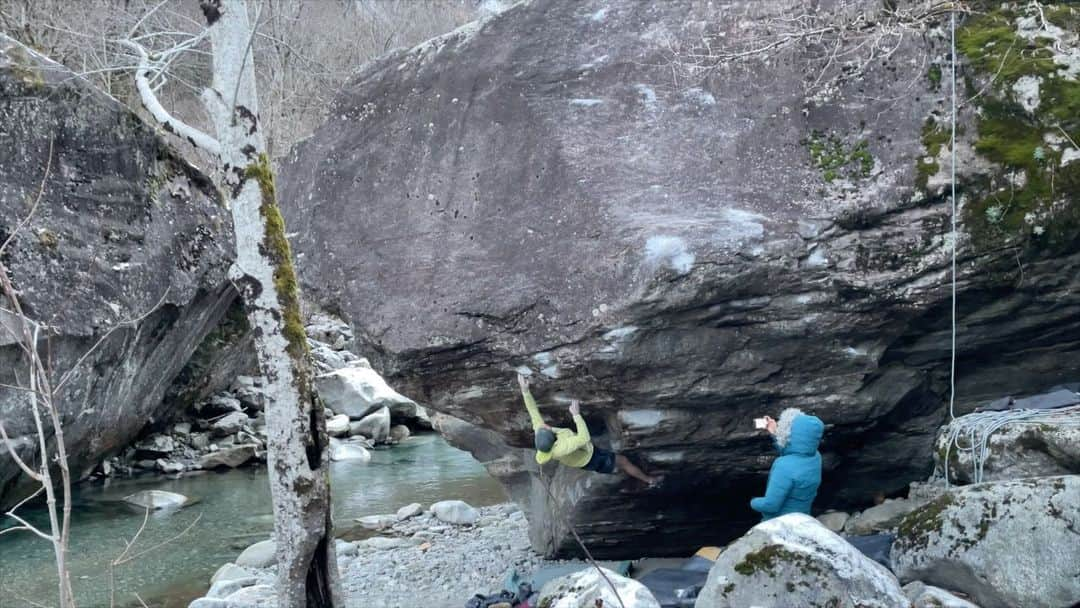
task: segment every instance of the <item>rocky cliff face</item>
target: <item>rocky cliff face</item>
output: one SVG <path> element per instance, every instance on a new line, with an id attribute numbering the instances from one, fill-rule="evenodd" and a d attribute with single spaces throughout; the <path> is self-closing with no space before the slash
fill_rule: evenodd
<path id="1" fill-rule="evenodd" d="M 0 37 L 0 240 L 16 235 L 3 255 L 27 314 L 46 325 L 55 378 L 74 369 L 58 395 L 74 475 L 86 474 L 101 458 L 125 446 L 145 427 L 163 418 L 163 394 L 204 336 L 216 326 L 235 296 L 226 278 L 232 247 L 231 223 L 211 183 L 119 102 L 84 85 L 70 72 L 9 39 Z M 24 458 L 35 458 L 33 422 L 26 403 L 15 390 L 0 392 L 0 417 Z M 25 376 L 19 351 L 9 334 L 0 338 L 0 383 L 13 384 Z M 22 492 L 15 462 L 0 456 L 0 502 L 9 503 Z M 110 330 L 136 317 L 141 320 L 112 332 L 80 365 L 75 363 Z M 40 205 L 29 215 L 45 176 Z M 16 233 L 20 221 L 29 216 L 29 221 Z"/>
<path id="2" fill-rule="evenodd" d="M 869 502 L 875 494 L 893 494 L 930 471 L 934 431 L 946 416 L 950 349 L 950 208 L 948 200 L 948 21 L 902 1 L 896 14 L 879 2 L 689 1 L 534 0 L 367 67 L 339 99 L 326 126 L 295 151 L 281 173 L 282 198 L 308 295 L 351 319 L 361 349 L 401 392 L 484 429 L 445 425 L 528 505 L 535 547 L 550 554 L 576 551 L 567 527 L 572 522 L 597 555 L 677 552 L 730 538 L 754 521 L 746 500 L 762 490 L 772 454 L 769 442 L 752 428 L 751 418 L 796 405 L 826 420 L 825 481 L 817 506 Z M 997 5 L 980 20 L 963 21 L 961 95 L 960 142 L 958 411 L 987 398 L 1036 390 L 1080 375 L 1080 255 L 1076 235 L 1080 163 L 1058 130 L 1080 138 L 1074 112 L 1076 74 L 1066 66 L 1075 43 L 1067 27 L 1034 24 L 1057 35 L 1064 59 L 1019 21 L 1033 17 Z M 537 397 L 550 421 L 566 424 L 565 403 L 579 397 L 598 444 L 611 447 L 668 479 L 659 490 L 645 490 L 631 480 L 552 467 L 541 482 L 529 451 L 531 432 L 512 377 L 520 369 L 538 379 Z M 1016 43 L 1034 46 L 1035 62 L 1000 59 Z M 1043 82 L 1043 100 L 1018 84 L 1027 76 Z"/>

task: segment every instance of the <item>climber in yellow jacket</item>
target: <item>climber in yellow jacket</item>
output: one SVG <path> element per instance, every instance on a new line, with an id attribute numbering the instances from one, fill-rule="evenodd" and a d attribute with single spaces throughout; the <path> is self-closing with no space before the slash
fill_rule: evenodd
<path id="1" fill-rule="evenodd" d="M 573 400 L 568 408 L 577 429 L 553 427 L 545 423 L 530 392 L 528 378 L 518 373 L 518 383 L 535 432 L 536 459 L 539 464 L 544 464 L 553 459 L 565 466 L 606 474 L 614 474 L 618 469 L 651 486 L 656 486 L 662 478 L 648 475 L 622 455 L 594 446 L 586 424 L 580 413 L 580 406 L 577 400 Z"/>

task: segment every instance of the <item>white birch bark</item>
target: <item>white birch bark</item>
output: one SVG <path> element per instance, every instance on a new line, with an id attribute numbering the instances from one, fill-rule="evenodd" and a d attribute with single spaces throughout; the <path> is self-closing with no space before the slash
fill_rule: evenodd
<path id="1" fill-rule="evenodd" d="M 203 0 L 200 4 L 206 19 L 212 45 L 213 85 L 203 92 L 203 99 L 215 128 L 217 140 L 208 137 L 201 147 L 218 155 L 222 178 L 222 190 L 230 205 L 237 243 L 237 260 L 233 279 L 241 286 L 249 320 L 253 329 L 260 368 L 266 380 L 269 473 L 273 503 L 277 557 L 278 608 L 316 607 L 341 605 L 331 519 L 327 444 L 323 410 L 313 391 L 310 359 L 299 308 L 299 294 L 283 224 L 275 199 L 272 175 L 259 116 L 251 40 L 254 35 L 244 0 Z M 200 146 L 200 140 L 190 136 L 194 130 L 165 112 L 150 86 L 138 86 L 143 103 L 156 118 L 171 120 L 170 127 Z M 146 80 L 145 69 L 135 75 Z"/>

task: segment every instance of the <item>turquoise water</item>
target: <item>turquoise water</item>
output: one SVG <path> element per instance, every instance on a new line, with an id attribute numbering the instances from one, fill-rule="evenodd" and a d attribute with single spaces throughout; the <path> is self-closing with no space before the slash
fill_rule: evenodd
<path id="1" fill-rule="evenodd" d="M 74 493 L 71 558 L 72 580 L 79 607 L 108 607 L 114 597 L 116 606 L 140 605 L 135 593 L 152 608 L 180 608 L 204 592 L 214 571 L 250 544 L 266 538 L 272 528 L 270 496 L 264 468 L 201 474 L 174 480 L 153 477 L 80 485 Z M 501 488 L 469 454 L 451 447 L 437 435 L 420 435 L 390 449 L 373 451 L 371 463 L 334 462 L 331 471 L 335 520 L 339 528 L 349 527 L 358 516 L 392 512 L 411 502 L 429 503 L 444 499 L 461 499 L 479 507 L 507 500 Z M 21 532 L 0 536 L 0 608 L 18 608 L 40 604 L 55 606 L 56 584 L 51 545 L 35 536 Z M 112 586 L 109 582 L 110 563 L 123 553 L 126 541 L 137 533 L 145 513 L 118 501 L 126 495 L 145 489 L 159 489 L 183 494 L 199 501 L 179 511 L 153 513 L 130 554 L 138 557 L 115 568 Z M 24 510 L 23 515 L 42 525 L 48 524 L 43 511 Z"/>

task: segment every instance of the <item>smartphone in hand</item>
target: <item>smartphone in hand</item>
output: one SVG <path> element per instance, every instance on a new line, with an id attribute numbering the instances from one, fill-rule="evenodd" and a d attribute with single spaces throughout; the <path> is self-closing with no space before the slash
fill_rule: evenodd
<path id="1" fill-rule="evenodd" d="M 763 417 L 764 418 L 754 418 L 754 428 L 760 430 L 764 430 L 768 428 L 768 419 Z"/>

